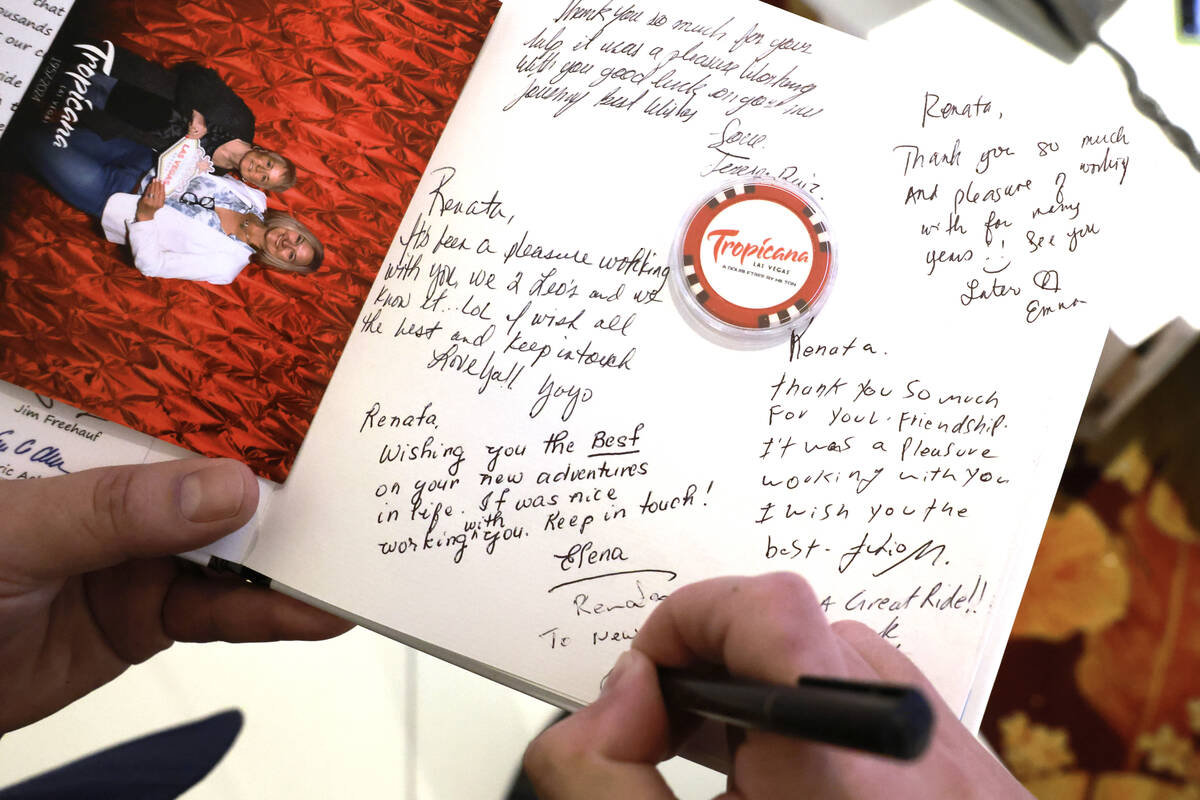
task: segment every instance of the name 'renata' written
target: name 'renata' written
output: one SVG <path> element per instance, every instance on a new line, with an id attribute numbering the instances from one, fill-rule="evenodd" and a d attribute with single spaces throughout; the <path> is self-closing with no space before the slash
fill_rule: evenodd
<path id="1" fill-rule="evenodd" d="M 984 94 L 970 101 L 948 100 L 938 93 L 925 91 L 919 136 L 891 148 L 901 182 L 898 197 L 915 238 L 924 241 L 924 276 L 945 285 L 962 306 L 978 309 L 990 306 L 1012 307 L 1012 313 L 1031 326 L 1088 304 L 1084 289 L 1076 275 L 1091 261 L 1104 258 L 1104 226 L 1099 221 L 1123 190 L 1132 159 L 1129 137 L 1122 125 L 1042 138 L 1012 140 L 997 132 L 1003 113 Z"/>

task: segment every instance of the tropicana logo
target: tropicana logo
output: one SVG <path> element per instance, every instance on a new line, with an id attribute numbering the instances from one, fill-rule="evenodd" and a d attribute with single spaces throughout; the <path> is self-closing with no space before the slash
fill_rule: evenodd
<path id="1" fill-rule="evenodd" d="M 75 44 L 87 61 L 79 63 L 74 72 L 66 72 L 67 76 L 73 79 L 71 87 L 68 91 L 54 139 L 54 146 L 65 149 L 78 119 L 78 114 L 85 106 L 90 110 L 93 106 L 92 101 L 85 97 L 98 68 L 105 75 L 110 75 L 115 56 L 115 47 L 111 41 L 104 40 L 105 50 L 89 44 Z"/>
<path id="2" fill-rule="evenodd" d="M 740 259 L 743 265 L 747 258 L 756 258 L 771 261 L 791 261 L 797 263 L 808 263 L 811 255 L 807 249 L 799 251 L 789 248 L 771 245 L 771 237 L 766 237 L 762 242 L 757 244 L 743 241 L 733 238 L 739 235 L 740 230 L 722 229 L 709 232 L 706 238 L 716 238 L 713 248 L 714 261 L 725 255 Z"/>

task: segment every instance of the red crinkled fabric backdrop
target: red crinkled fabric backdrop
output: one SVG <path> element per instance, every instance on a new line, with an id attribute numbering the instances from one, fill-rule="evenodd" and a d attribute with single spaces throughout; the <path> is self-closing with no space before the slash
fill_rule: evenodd
<path id="1" fill-rule="evenodd" d="M 0 377 L 206 455 L 236 457 L 276 481 L 285 477 L 364 300 L 497 8 L 495 0 L 399 0 L 384 5 L 348 0 L 321 3 L 203 0 L 182 3 L 119 0 L 95 14 L 96 33 L 164 65 L 191 59 L 215 69 L 248 104 L 257 117 L 256 143 L 284 152 L 297 164 L 301 179 L 291 191 L 268 196 L 269 207 L 285 210 L 307 224 L 326 246 L 325 265 L 313 276 L 288 275 L 251 265 L 229 286 L 143 277 L 132 265 L 127 249 L 105 242 L 97 224 L 29 176 L 6 167 L 0 180 Z"/>

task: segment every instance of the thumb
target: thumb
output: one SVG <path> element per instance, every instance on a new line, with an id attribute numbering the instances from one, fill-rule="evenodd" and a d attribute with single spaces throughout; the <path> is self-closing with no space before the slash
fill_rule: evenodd
<path id="1" fill-rule="evenodd" d="M 669 722 L 658 685 L 654 663 L 639 650 L 631 650 L 623 654 L 606 681 L 602 694 L 595 702 L 548 729 L 530 744 L 524 759 L 525 768 L 539 796 L 545 800 L 593 799 L 597 798 L 663 800 L 675 797 L 654 765 L 671 755 Z"/>
<path id="2" fill-rule="evenodd" d="M 122 561 L 178 553 L 204 546 L 242 526 L 252 518 L 258 501 L 258 485 L 248 467 L 232 460 L 191 459 L 153 464 L 96 469 L 65 476 L 24 481 L 0 481 L 0 507 L 5 511 L 0 523 L 0 567 L 8 578 L 41 580 L 65 577 L 113 565 Z"/>

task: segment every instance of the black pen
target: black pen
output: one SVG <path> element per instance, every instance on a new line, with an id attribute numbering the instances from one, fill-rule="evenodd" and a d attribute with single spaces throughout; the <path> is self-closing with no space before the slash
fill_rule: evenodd
<path id="1" fill-rule="evenodd" d="M 668 707 L 743 728 L 760 730 L 902 759 L 915 759 L 922 754 L 929 742 L 933 720 L 929 704 L 918 690 L 909 686 L 805 676 L 800 678 L 795 686 L 776 685 L 660 667 L 658 673 L 661 690 Z"/>

